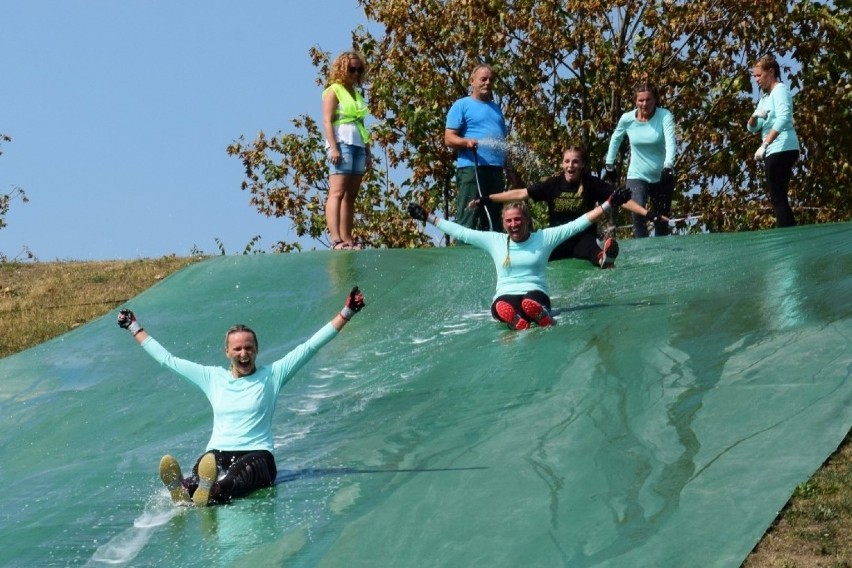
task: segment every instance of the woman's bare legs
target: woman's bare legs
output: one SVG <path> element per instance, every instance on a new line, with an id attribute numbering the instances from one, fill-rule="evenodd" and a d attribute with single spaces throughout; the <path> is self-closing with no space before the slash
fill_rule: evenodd
<path id="1" fill-rule="evenodd" d="M 355 202 L 359 191 L 363 176 L 359 175 L 346 175 L 341 177 L 345 178 L 342 200 L 340 204 L 339 223 L 339 233 L 342 240 L 350 246 L 353 242 L 352 231 L 354 222 Z"/>
<path id="2" fill-rule="evenodd" d="M 341 238 L 340 225 L 341 227 L 341 207 L 346 190 L 346 183 L 349 176 L 342 174 L 337 174 L 329 176 L 329 190 L 325 205 L 325 212 L 328 232 L 333 246 L 345 240 Z"/>

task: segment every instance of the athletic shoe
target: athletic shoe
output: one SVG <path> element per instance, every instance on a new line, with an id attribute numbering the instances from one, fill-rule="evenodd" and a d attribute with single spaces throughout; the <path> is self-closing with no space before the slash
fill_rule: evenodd
<path id="1" fill-rule="evenodd" d="M 605 239 L 602 251 L 598 253 L 598 264 L 602 269 L 613 268 L 615 267 L 615 260 L 619 253 L 619 246 L 616 240 L 610 237 Z"/>
<path id="2" fill-rule="evenodd" d="M 199 483 L 197 488 L 192 497 L 192 499 L 196 506 L 203 507 L 208 505 L 210 496 L 212 489 L 218 478 L 218 468 L 215 455 L 212 453 L 207 453 L 201 459 L 198 466 Z"/>
<path id="3" fill-rule="evenodd" d="M 496 303 L 495 310 L 503 322 L 507 324 L 510 329 L 515 330 L 521 330 L 530 328 L 530 323 L 525 319 L 516 314 L 515 309 L 507 302 L 501 300 Z"/>
<path id="4" fill-rule="evenodd" d="M 191 501 L 189 494 L 186 488 L 183 484 L 183 476 L 178 462 L 172 455 L 166 455 L 161 458 L 159 466 L 159 474 L 162 481 L 169 491 L 172 501 L 179 504 L 188 503 Z"/>
<path id="5" fill-rule="evenodd" d="M 554 321 L 551 315 L 545 306 L 534 300 L 527 298 L 521 301 L 522 310 L 541 327 L 546 327 L 554 325 Z"/>

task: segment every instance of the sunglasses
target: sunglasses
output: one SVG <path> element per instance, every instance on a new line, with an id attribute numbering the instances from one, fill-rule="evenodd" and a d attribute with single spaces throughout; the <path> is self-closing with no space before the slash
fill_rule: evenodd
<path id="1" fill-rule="evenodd" d="M 348 67 L 348 72 L 351 74 L 357 74 L 355 73 L 362 74 L 364 71 L 364 67 L 360 66 L 356 67 L 349 66 L 351 67 Z"/>

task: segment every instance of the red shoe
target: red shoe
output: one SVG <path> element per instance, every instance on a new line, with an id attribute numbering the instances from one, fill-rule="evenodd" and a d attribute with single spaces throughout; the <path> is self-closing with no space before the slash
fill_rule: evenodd
<path id="1" fill-rule="evenodd" d="M 546 307 L 534 300 L 528 298 L 521 301 L 521 305 L 524 312 L 527 315 L 541 327 L 546 327 L 554 325 L 554 321 Z"/>
<path id="2" fill-rule="evenodd" d="M 598 253 L 598 264 L 602 269 L 613 268 L 615 267 L 615 260 L 619 253 L 619 246 L 617 242 L 614 238 L 607 238 L 604 242 L 602 251 Z"/>
<path id="3" fill-rule="evenodd" d="M 514 308 L 507 302 L 501 300 L 496 303 L 495 310 L 502 321 L 508 325 L 511 330 L 522 330 L 530 328 L 530 323 L 515 312 Z"/>

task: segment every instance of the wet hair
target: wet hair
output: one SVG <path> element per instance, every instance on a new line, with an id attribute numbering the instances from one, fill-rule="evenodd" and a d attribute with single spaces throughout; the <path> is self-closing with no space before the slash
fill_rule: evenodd
<path id="1" fill-rule="evenodd" d="M 638 82 L 634 87 L 634 97 L 642 92 L 650 92 L 654 98 L 655 102 L 659 101 L 659 91 L 656 86 L 648 82 Z"/>
<path id="2" fill-rule="evenodd" d="M 532 217 L 526 202 L 522 201 L 513 201 L 515 202 L 510 202 L 504 205 L 501 215 L 501 220 L 506 211 L 513 209 L 518 209 L 521 213 L 526 222 L 530 232 L 533 230 L 533 222 Z M 511 267 L 511 262 L 509 254 L 509 247 L 511 240 L 510 236 L 507 233 L 506 242 L 506 256 L 502 265 L 505 269 Z"/>
<path id="3" fill-rule="evenodd" d="M 342 53 L 331 63 L 328 77 L 327 86 L 337 83 L 344 83 L 348 75 L 349 60 L 354 59 L 359 60 L 364 67 L 364 71 L 356 81 L 357 85 L 365 81 L 368 71 L 366 61 L 362 54 L 356 50 L 350 50 Z"/>
<path id="4" fill-rule="evenodd" d="M 780 66 L 774 56 L 768 54 L 761 57 L 755 62 L 754 67 L 758 67 L 765 71 L 772 70 L 775 74 L 776 79 L 781 80 L 781 75 Z"/>
<path id="5" fill-rule="evenodd" d="M 225 347 L 227 350 L 230 336 L 235 333 L 244 332 L 250 333 L 254 339 L 255 348 L 259 350 L 259 344 L 256 333 L 250 328 L 242 324 L 236 324 L 231 327 L 226 331 L 225 338 Z"/>

